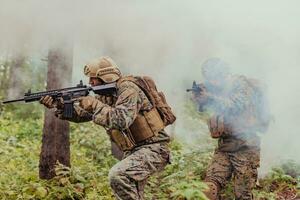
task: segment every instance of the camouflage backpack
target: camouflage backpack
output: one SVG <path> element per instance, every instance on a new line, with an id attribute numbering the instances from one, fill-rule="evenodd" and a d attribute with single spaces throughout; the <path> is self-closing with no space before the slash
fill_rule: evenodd
<path id="1" fill-rule="evenodd" d="M 270 111 L 269 102 L 266 93 L 267 88 L 265 84 L 256 79 L 250 79 L 247 79 L 248 82 L 255 92 L 253 98 L 254 103 L 255 101 L 255 109 L 257 120 L 257 124 L 260 132 L 266 132 L 269 127 L 271 119 L 271 115 Z"/>
<path id="2" fill-rule="evenodd" d="M 157 109 L 164 124 L 166 126 L 173 124 L 176 119 L 176 118 L 170 107 L 167 102 L 164 94 L 163 93 L 158 91 L 155 83 L 151 77 L 145 76 L 129 76 L 122 78 L 122 81 L 127 80 L 125 81 L 130 81 L 136 84 L 143 91 L 150 101 L 153 106 Z"/>

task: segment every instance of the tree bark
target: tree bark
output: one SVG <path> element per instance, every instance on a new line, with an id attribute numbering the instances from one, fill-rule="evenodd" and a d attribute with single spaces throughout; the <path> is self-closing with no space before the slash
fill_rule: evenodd
<path id="1" fill-rule="evenodd" d="M 24 70 L 23 67 L 25 60 L 25 56 L 24 56 L 20 53 L 16 53 L 13 58 L 9 69 L 9 88 L 7 93 L 8 97 L 8 98 L 13 99 L 22 96 L 24 91 L 23 92 L 24 83 L 22 75 L 24 74 Z"/>
<path id="2" fill-rule="evenodd" d="M 0 96 L 8 98 L 7 96 L 9 88 L 9 63 L 7 58 L 3 63 L 2 68 L 0 70 Z"/>
<path id="3" fill-rule="evenodd" d="M 40 155 L 39 176 L 43 179 L 52 179 L 55 175 L 55 166 L 57 162 L 58 162 L 66 166 L 70 166 L 70 154 L 69 131 L 69 121 L 61 120 L 55 117 L 52 111 L 46 110 L 44 119 L 44 123 L 42 143 L 42 147 Z M 73 56 L 72 48 L 65 48 L 63 49 L 53 49 L 49 51 L 48 56 L 48 62 L 47 85 L 47 90 L 56 89 L 67 86 L 71 81 L 72 74 Z"/>

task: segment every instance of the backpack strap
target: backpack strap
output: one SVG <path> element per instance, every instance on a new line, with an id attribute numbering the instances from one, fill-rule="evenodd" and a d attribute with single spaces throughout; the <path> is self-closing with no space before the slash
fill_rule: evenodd
<path id="1" fill-rule="evenodd" d="M 129 81 L 132 82 L 140 88 L 145 94 L 153 106 L 155 107 L 157 106 L 156 103 L 155 98 L 148 92 L 152 89 L 151 88 L 145 80 L 145 78 L 149 81 L 153 82 L 154 87 L 155 86 L 154 82 L 150 77 L 146 76 L 141 77 L 137 76 L 125 76 L 127 77 L 122 77 L 122 78 L 118 80 L 117 85 L 118 88 L 120 84 L 125 81 Z M 155 88 L 156 90 L 156 87 Z"/>

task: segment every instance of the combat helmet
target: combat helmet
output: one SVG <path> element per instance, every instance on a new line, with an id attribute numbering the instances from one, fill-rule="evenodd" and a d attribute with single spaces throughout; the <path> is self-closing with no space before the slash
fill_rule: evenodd
<path id="1" fill-rule="evenodd" d="M 111 83 L 116 81 L 121 78 L 121 73 L 118 67 L 114 61 L 109 57 L 105 56 L 97 59 L 92 60 L 85 65 L 84 70 L 84 74 L 89 77 L 95 77 L 99 78 L 105 82 L 106 83 Z"/>

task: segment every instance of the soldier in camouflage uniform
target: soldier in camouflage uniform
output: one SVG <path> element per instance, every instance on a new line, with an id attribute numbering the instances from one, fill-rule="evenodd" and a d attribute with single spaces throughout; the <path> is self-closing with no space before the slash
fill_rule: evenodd
<path id="1" fill-rule="evenodd" d="M 155 133 L 146 133 L 149 125 L 139 122 L 145 119 L 144 115 L 152 111 L 154 107 L 144 92 L 134 83 L 123 78 L 116 64 L 108 57 L 103 57 L 92 61 L 85 66 L 84 72 L 90 79 L 91 86 L 113 83 L 117 83 L 117 94 L 105 96 L 87 96 L 79 99 L 79 105 L 74 105 L 75 110 L 74 117 L 67 120 L 75 122 L 82 122 L 91 121 L 105 128 L 112 141 L 114 141 L 124 152 L 124 156 L 122 160 L 112 167 L 109 173 L 109 182 L 116 198 L 120 200 L 136 200 L 143 199 L 143 189 L 147 180 L 152 174 L 161 170 L 169 163 L 169 150 L 167 146 L 170 138 L 162 128 Z M 46 107 L 51 108 L 56 107 L 51 97 L 46 97 L 40 100 Z M 63 119 L 61 106 L 55 113 L 59 118 Z M 144 135 L 143 139 L 137 141 L 134 137 L 134 131 L 138 135 Z"/>
<path id="2" fill-rule="evenodd" d="M 208 122 L 209 129 L 212 137 L 218 139 L 218 145 L 216 149 L 211 163 L 207 170 L 205 181 L 207 182 L 209 189 L 206 193 L 207 197 L 212 200 L 219 200 L 219 191 L 226 186 L 229 181 L 233 179 L 235 197 L 239 200 L 248 200 L 253 199 L 252 190 L 256 184 L 260 159 L 260 140 L 256 133 L 263 130 L 262 125 L 258 120 L 259 118 L 257 110 L 257 93 L 256 88 L 252 85 L 250 80 L 243 76 L 233 76 L 229 74 L 227 65 L 217 58 L 213 58 L 206 61 L 202 67 L 205 89 L 199 93 L 193 95 L 194 99 L 205 108 L 207 112 L 211 111 L 212 115 Z"/>

